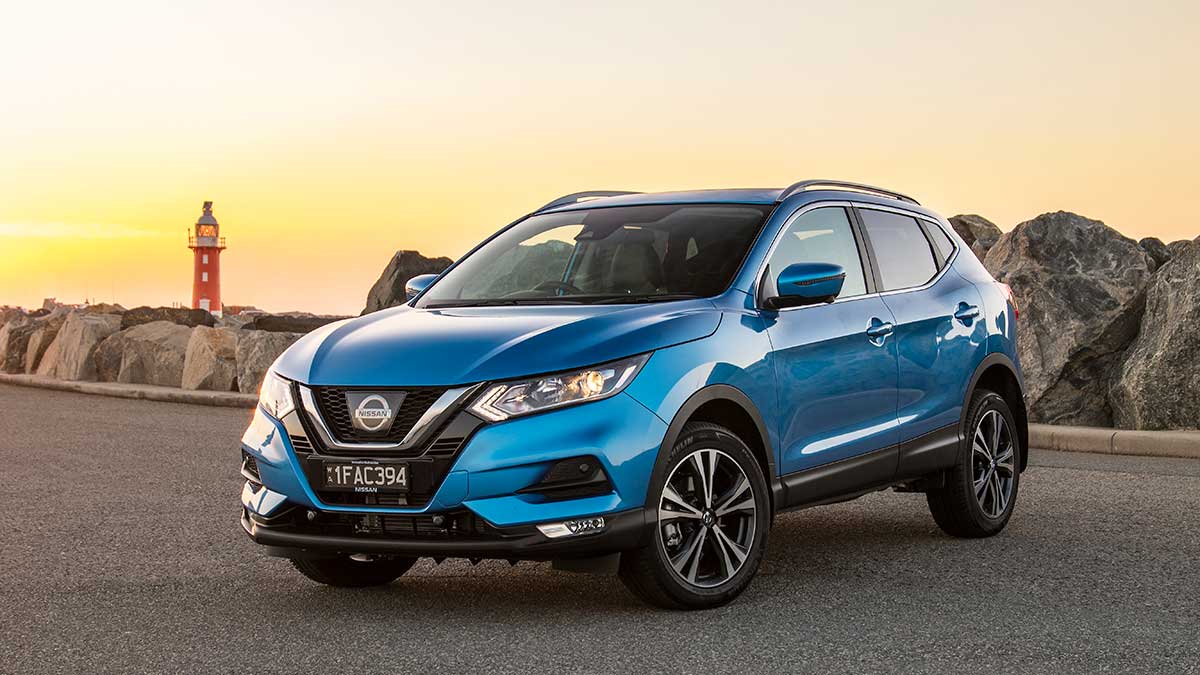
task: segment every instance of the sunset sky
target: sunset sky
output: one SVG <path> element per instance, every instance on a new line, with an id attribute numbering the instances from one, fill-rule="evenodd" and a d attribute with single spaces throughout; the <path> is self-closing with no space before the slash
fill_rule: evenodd
<path id="1" fill-rule="evenodd" d="M 1200 2 L 1171 2 L 631 3 L 155 2 L 22 3 L 8 6 L 0 23 L 0 304 L 40 305 L 41 299 L 118 301 L 127 306 L 190 301 L 191 262 L 185 234 L 210 199 L 230 245 L 223 258 L 223 300 L 273 309 L 357 314 L 374 279 L 398 247 L 454 257 L 510 219 L 561 194 L 584 189 L 658 190 L 709 187 L 780 186 L 805 177 L 840 178 L 884 185 L 912 194 L 944 214 L 979 213 L 1007 229 L 1046 210 L 1070 210 L 1103 220 L 1133 238 L 1191 239 L 1200 234 L 1200 218 L 1188 199 L 1200 192 Z"/>

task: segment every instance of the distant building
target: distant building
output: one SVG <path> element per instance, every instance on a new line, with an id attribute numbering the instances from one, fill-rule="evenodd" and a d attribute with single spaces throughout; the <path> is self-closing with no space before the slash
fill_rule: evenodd
<path id="1" fill-rule="evenodd" d="M 189 248 L 194 252 L 194 262 L 192 307 L 206 310 L 218 315 L 222 312 L 220 296 L 220 254 L 225 248 L 225 238 L 220 236 L 219 224 L 212 213 L 212 201 L 205 201 L 203 205 L 203 211 L 189 236 Z"/>

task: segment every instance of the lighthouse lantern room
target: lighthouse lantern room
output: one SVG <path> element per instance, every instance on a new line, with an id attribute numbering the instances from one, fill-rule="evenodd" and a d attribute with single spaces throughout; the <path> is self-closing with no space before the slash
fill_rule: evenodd
<path id="1" fill-rule="evenodd" d="M 219 224 L 212 212 L 212 201 L 205 201 L 203 205 L 203 211 L 192 232 L 189 232 L 189 247 L 194 253 L 194 269 L 192 307 L 209 311 L 220 316 L 222 307 L 220 297 L 220 254 L 226 248 L 224 237 L 220 237 Z"/>

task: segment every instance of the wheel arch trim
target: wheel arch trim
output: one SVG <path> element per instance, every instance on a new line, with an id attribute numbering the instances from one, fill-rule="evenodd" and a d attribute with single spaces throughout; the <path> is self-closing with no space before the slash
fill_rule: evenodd
<path id="1" fill-rule="evenodd" d="M 1027 465 L 1029 452 L 1028 414 L 1025 399 L 1024 382 L 1015 364 L 1005 353 L 994 352 L 989 354 L 981 361 L 972 374 L 966 389 L 959 426 L 960 437 L 965 437 L 970 402 L 985 372 L 994 367 L 999 366 L 1006 370 L 1015 382 L 1018 396 L 1017 406 L 1012 412 L 1018 427 L 1017 431 L 1022 450 L 1020 461 L 1020 470 L 1023 471 Z M 995 392 L 1003 396 L 1006 392 Z"/>
<path id="2" fill-rule="evenodd" d="M 691 395 L 678 409 L 671 421 L 659 449 L 651 476 L 648 483 L 646 504 L 654 503 L 655 497 L 650 494 L 656 484 L 665 475 L 667 458 L 681 435 L 684 427 L 704 405 L 714 402 L 726 402 L 734 404 L 747 414 L 757 431 L 767 466 L 767 473 L 764 477 L 769 487 L 771 502 L 769 506 L 772 514 L 782 502 L 783 487 L 777 474 L 774 450 L 766 425 L 757 407 L 745 393 L 735 387 L 725 384 L 713 384 L 702 388 Z"/>

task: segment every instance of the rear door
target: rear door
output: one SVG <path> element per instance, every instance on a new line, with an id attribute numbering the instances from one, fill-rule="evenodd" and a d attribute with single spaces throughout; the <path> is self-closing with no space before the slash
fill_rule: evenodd
<path id="1" fill-rule="evenodd" d="M 849 206 L 822 206 L 800 212 L 789 221 L 775 243 L 763 281 L 771 292 L 778 274 L 789 265 L 802 262 L 830 262 L 843 266 L 847 272 L 842 292 L 833 303 L 762 312 L 773 348 L 772 358 L 779 386 L 781 457 L 779 466 L 783 474 L 799 472 L 893 447 L 897 441 L 897 354 L 894 340 L 889 334 L 893 316 L 874 290 L 861 235 L 853 221 Z M 880 458 L 869 467 L 855 467 L 843 479 L 871 482 L 894 472 L 895 455 Z M 822 496 L 813 491 L 833 488 L 806 485 L 792 501 Z"/>
<path id="2" fill-rule="evenodd" d="M 881 296 L 894 317 L 899 369 L 899 404 L 900 440 L 902 444 L 941 431 L 943 446 L 956 438 L 966 386 L 986 342 L 986 328 L 981 318 L 981 298 L 977 289 L 948 266 L 954 257 L 954 245 L 938 223 L 917 214 L 860 205 L 855 209 L 870 245 L 873 267 Z M 931 456 L 921 460 L 937 464 L 940 460 Z M 910 474 L 915 467 L 909 466 L 901 471 Z"/>

